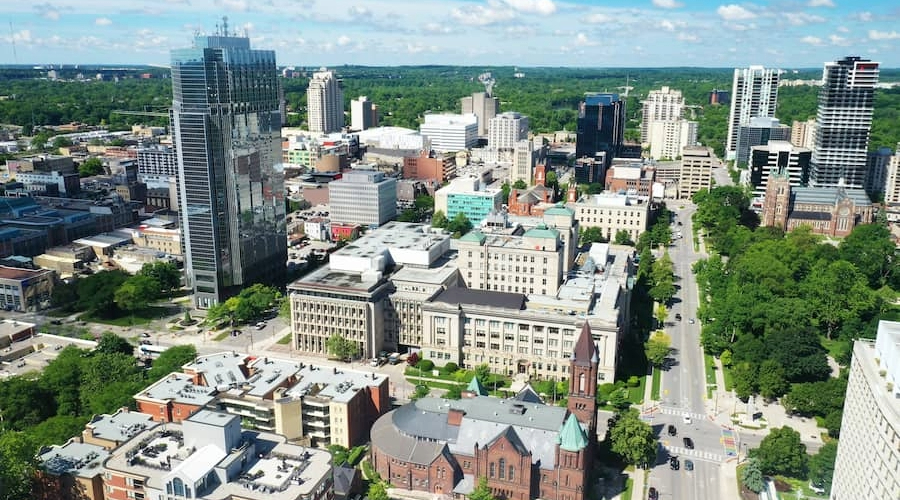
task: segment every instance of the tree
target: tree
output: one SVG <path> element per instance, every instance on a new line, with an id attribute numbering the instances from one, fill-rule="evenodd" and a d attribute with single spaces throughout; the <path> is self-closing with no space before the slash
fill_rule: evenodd
<path id="1" fill-rule="evenodd" d="M 17 500 L 29 498 L 32 492 L 32 483 L 37 464 L 35 457 L 40 443 L 32 436 L 23 432 L 6 431 L 8 432 L 0 432 L 0 482 L 0 500 Z"/>
<path id="2" fill-rule="evenodd" d="M 891 239 L 891 234 L 887 227 L 876 224 L 864 224 L 855 227 L 849 235 L 843 239 L 839 247 L 841 258 L 853 264 L 868 280 L 870 286 L 874 289 L 890 282 L 896 277 L 898 264 L 895 254 L 895 246 Z"/>
<path id="3" fill-rule="evenodd" d="M 357 352 L 356 344 L 352 341 L 343 337 L 338 334 L 333 334 L 326 342 L 326 346 L 330 355 L 338 359 L 345 360 L 353 357 Z"/>
<path id="4" fill-rule="evenodd" d="M 4 428 L 16 431 L 25 430 L 38 424 L 48 418 L 56 414 L 53 394 L 40 384 L 39 380 L 22 376 L 13 376 L 0 381 L 0 410 L 2 414 Z"/>
<path id="5" fill-rule="evenodd" d="M 415 401 L 422 398 L 427 397 L 430 392 L 430 388 L 426 385 L 422 384 L 419 384 L 415 386 L 414 393 L 410 397 L 411 400 Z"/>
<path id="6" fill-rule="evenodd" d="M 449 221 L 448 220 L 445 213 L 440 210 L 436 210 L 432 217 L 432 227 L 446 229 Z"/>
<path id="7" fill-rule="evenodd" d="M 104 171 L 103 165 L 101 160 L 92 156 L 79 165 L 78 172 L 80 177 L 89 177 L 102 174 Z"/>
<path id="8" fill-rule="evenodd" d="M 478 479 L 477 484 L 473 490 L 468 496 L 468 500 L 498 500 L 493 494 L 488 484 L 487 478 L 481 475 Z"/>
<path id="9" fill-rule="evenodd" d="M 741 481 L 746 487 L 755 493 L 761 492 L 765 486 L 762 472 L 760 468 L 759 462 L 756 458 L 751 458 L 741 472 Z"/>
<path id="10" fill-rule="evenodd" d="M 139 274 L 131 277 L 120 286 L 114 293 L 114 300 L 120 309 L 133 313 L 147 308 L 151 302 L 159 296 L 160 292 L 160 284 L 153 278 L 149 276 Z"/>
<path id="11" fill-rule="evenodd" d="M 524 180 L 520 179 L 518 179 L 513 183 L 512 188 L 519 190 L 527 189 L 528 185 L 527 184 Z"/>
<path id="12" fill-rule="evenodd" d="M 167 292 L 181 287 L 181 279 L 182 273 L 173 262 L 159 261 L 151 263 L 145 264 L 139 272 L 140 275 L 151 277 L 157 281 L 161 292 Z"/>
<path id="13" fill-rule="evenodd" d="M 134 354 L 134 346 L 125 339 L 111 332 L 104 332 L 101 336 L 95 351 L 99 353 L 118 353 L 128 355 L 130 356 Z"/>
<path id="14" fill-rule="evenodd" d="M 654 311 L 657 320 L 660 325 L 664 325 L 668 317 L 669 312 L 667 307 L 663 304 L 659 304 Z"/>
<path id="15" fill-rule="evenodd" d="M 491 377 L 490 366 L 486 363 L 478 365 L 475 369 L 475 375 L 482 383 L 486 383 L 489 377 Z"/>
<path id="16" fill-rule="evenodd" d="M 845 260 L 838 260 L 825 267 L 817 267 L 812 270 L 805 283 L 808 288 L 807 294 L 812 303 L 813 318 L 826 329 L 826 337 L 830 340 L 833 334 L 845 322 L 863 315 L 874 310 L 878 302 L 878 297 L 874 291 L 869 288 L 869 283 L 866 277 L 856 269 L 854 265 Z"/>
<path id="17" fill-rule="evenodd" d="M 467 217 L 463 212 L 459 212 L 446 226 L 447 230 L 456 237 L 462 236 L 471 230 L 473 226 Z"/>
<path id="18" fill-rule="evenodd" d="M 730 350 L 726 350 L 721 353 L 720 358 L 721 363 L 723 367 L 728 367 L 732 366 L 733 359 L 732 357 L 732 353 Z"/>
<path id="19" fill-rule="evenodd" d="M 847 385 L 847 378 L 839 377 L 818 382 L 793 384 L 791 390 L 782 399 L 782 405 L 789 411 L 796 412 L 808 416 L 820 416 L 824 417 L 831 413 L 842 409 Z"/>
<path id="20" fill-rule="evenodd" d="M 635 245 L 628 231 L 624 229 L 621 229 L 616 232 L 614 239 L 614 244 L 621 245 Z"/>
<path id="21" fill-rule="evenodd" d="M 791 388 L 786 379 L 784 369 L 776 360 L 766 359 L 760 366 L 758 376 L 758 387 L 760 395 L 767 400 L 771 401 L 785 394 Z"/>
<path id="22" fill-rule="evenodd" d="M 624 388 L 614 390 L 611 394 L 610 392 L 608 403 L 615 408 L 620 411 L 624 409 L 629 407 L 631 403 L 628 399 L 628 391 Z"/>
<path id="23" fill-rule="evenodd" d="M 829 436 L 836 439 L 840 437 L 840 431 L 843 414 L 842 410 L 835 410 L 828 413 L 825 417 L 824 422 L 824 426 L 827 430 Z"/>
<path id="24" fill-rule="evenodd" d="M 809 458 L 809 479 L 812 484 L 825 490 L 825 494 L 829 496 L 831 488 L 838 444 L 835 439 L 824 444 L 815 455 Z"/>
<path id="25" fill-rule="evenodd" d="M 665 363 L 665 361 L 671 352 L 671 337 L 663 331 L 659 330 L 654 333 L 647 341 L 645 347 L 645 352 L 648 362 L 655 367 L 662 367 Z"/>
<path id="26" fill-rule="evenodd" d="M 57 415 L 51 417 L 37 425 L 31 428 L 28 432 L 39 442 L 44 446 L 54 444 L 61 445 L 73 437 L 80 435 L 83 430 L 85 425 L 91 418 L 87 416 Z"/>
<path id="27" fill-rule="evenodd" d="M 390 500 L 385 484 L 381 481 L 375 481 L 370 484 L 367 493 L 369 500 Z"/>
<path id="28" fill-rule="evenodd" d="M 85 278 L 78 279 L 77 284 L 78 295 L 79 299 L 76 306 L 77 310 L 85 311 L 88 315 L 95 315 L 108 318 L 118 316 L 121 312 L 115 300 L 115 294 L 119 287 L 128 280 L 130 276 L 126 272 L 118 270 L 112 270 L 96 273 Z"/>
<path id="29" fill-rule="evenodd" d="M 583 227 L 580 232 L 579 245 L 586 245 L 590 243 L 599 242 L 604 242 L 605 240 L 603 236 L 602 229 L 599 227 L 591 226 L 593 227 Z"/>
<path id="30" fill-rule="evenodd" d="M 779 428 L 774 428 L 761 442 L 759 447 L 751 450 L 751 456 L 759 460 L 760 470 L 765 474 L 770 475 L 779 474 L 794 477 L 801 477 L 806 469 L 807 462 L 806 447 L 801 441 L 799 432 L 786 426 Z"/>
<path id="31" fill-rule="evenodd" d="M 55 359 L 51 360 L 44 369 L 39 380 L 41 386 L 51 393 L 55 395 L 56 415 L 64 415 L 73 416 L 82 414 L 79 391 L 81 382 L 81 364 L 87 351 L 78 348 L 72 345 L 68 345 L 58 353 Z"/>
<path id="32" fill-rule="evenodd" d="M 150 381 L 156 381 L 168 375 L 173 372 L 180 372 L 182 366 L 193 361 L 197 355 L 196 348 L 190 344 L 170 347 L 160 354 L 158 358 L 153 361 L 152 366 L 146 375 Z"/>
<path id="33" fill-rule="evenodd" d="M 611 450 L 618 455 L 627 463 L 634 465 L 652 462 L 656 458 L 657 448 L 657 443 L 651 426 L 640 419 L 637 411 L 630 409 L 618 414 L 621 416 L 610 431 Z"/>
<path id="34" fill-rule="evenodd" d="M 737 396 L 742 399 L 746 399 L 755 392 L 757 387 L 757 377 L 758 373 L 756 365 L 746 362 L 733 365 L 732 372 L 732 378 L 734 382 L 734 389 Z"/>
<path id="35" fill-rule="evenodd" d="M 799 326 L 775 330 L 771 332 L 766 336 L 769 358 L 778 362 L 784 369 L 787 380 L 794 382 L 807 382 L 827 379 L 831 375 L 831 370 L 827 363 L 827 352 L 822 345 L 817 335 L 812 329 Z"/>
<path id="36" fill-rule="evenodd" d="M 446 399 L 455 400 L 459 400 L 462 396 L 462 392 L 466 387 L 460 384 L 452 384 L 447 390 L 442 397 Z"/>
<path id="37" fill-rule="evenodd" d="M 64 136 L 57 136 L 53 138 L 52 145 L 53 148 L 58 149 L 62 147 L 68 147 L 73 145 L 72 141 L 68 138 Z"/>

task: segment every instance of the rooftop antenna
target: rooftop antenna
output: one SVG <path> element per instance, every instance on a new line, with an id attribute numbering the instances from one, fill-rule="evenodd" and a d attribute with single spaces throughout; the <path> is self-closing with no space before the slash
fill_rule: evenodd
<path id="1" fill-rule="evenodd" d="M 14 64 L 18 64 L 16 48 L 15 43 L 15 35 L 14 35 L 12 22 L 10 20 L 9 24 L 10 32 L 10 37 L 14 59 Z"/>
<path id="2" fill-rule="evenodd" d="M 223 36 L 227 37 L 229 36 L 228 25 L 228 19 L 227 15 L 222 17 L 223 27 Z"/>

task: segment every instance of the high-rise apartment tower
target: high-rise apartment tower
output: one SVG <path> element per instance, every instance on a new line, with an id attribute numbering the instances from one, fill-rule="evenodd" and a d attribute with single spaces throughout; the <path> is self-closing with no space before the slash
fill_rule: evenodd
<path id="1" fill-rule="evenodd" d="M 186 274 L 193 291 L 197 308 L 208 308 L 239 292 L 242 288 L 258 282 L 276 285 L 283 276 L 287 259 L 283 175 L 277 167 L 281 157 L 281 118 L 279 110 L 278 84 L 274 51 L 251 49 L 249 38 L 232 36 L 226 28 L 217 35 L 196 37 L 192 48 L 173 50 L 171 54 L 173 89 L 172 121 L 178 162 L 178 186 L 180 198 Z"/>
<path id="2" fill-rule="evenodd" d="M 341 131 L 344 125 L 344 100 L 340 81 L 335 77 L 334 72 L 324 68 L 319 72 L 314 73 L 307 90 L 308 126 L 310 132 L 328 133 Z"/>
<path id="3" fill-rule="evenodd" d="M 857 57 L 847 57 L 841 60 L 824 64 L 823 84 L 819 92 L 816 124 L 815 145 L 812 156 L 810 182 L 812 186 L 836 186 L 841 178 L 846 187 L 864 188 L 866 170 L 868 146 L 874 106 L 874 92 L 879 76 L 879 63 Z"/>
<path id="4" fill-rule="evenodd" d="M 684 107 L 684 98 L 680 90 L 674 90 L 664 85 L 660 90 L 651 90 L 648 95 L 647 99 L 642 102 L 641 142 L 647 144 L 651 142 L 652 132 L 652 123 L 656 121 L 673 121 L 681 119 Z"/>
<path id="5" fill-rule="evenodd" d="M 728 132 L 726 139 L 726 159 L 735 160 L 739 128 L 740 126 L 749 122 L 752 117 L 774 117 L 777 105 L 777 97 L 778 83 L 781 71 L 777 69 L 765 68 L 761 66 L 752 66 L 748 68 L 739 68 L 734 70 L 733 89 L 732 87 Z"/>

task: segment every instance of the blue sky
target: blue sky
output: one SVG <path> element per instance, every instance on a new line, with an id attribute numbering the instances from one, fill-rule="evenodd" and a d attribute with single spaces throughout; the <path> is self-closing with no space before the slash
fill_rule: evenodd
<path id="1" fill-rule="evenodd" d="M 349 64 L 386 65 L 454 64 L 459 65 L 633 67 L 695 66 L 736 67 L 757 64 L 787 69 L 821 67 L 823 63 L 849 55 L 860 55 L 881 62 L 883 67 L 900 67 L 900 4 L 895 0 L 777 0 L 748 3 L 701 0 L 388 0 L 38 0 L 34 2 L 3 0 L 6 26 L 0 27 L 0 64 L 118 63 L 168 65 L 170 49 L 190 46 L 194 32 L 212 33 L 225 14 L 231 27 L 249 35 L 255 48 L 275 49 L 279 65 L 315 66 Z"/>

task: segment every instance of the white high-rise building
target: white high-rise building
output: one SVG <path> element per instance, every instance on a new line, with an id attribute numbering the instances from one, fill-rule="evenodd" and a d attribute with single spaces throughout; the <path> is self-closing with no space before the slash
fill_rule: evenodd
<path id="1" fill-rule="evenodd" d="M 529 130 L 529 122 L 528 117 L 516 112 L 504 112 L 490 120 L 488 146 L 493 149 L 511 151 L 516 147 L 516 143 L 527 138 Z"/>
<path id="2" fill-rule="evenodd" d="M 378 118 L 377 113 L 379 108 L 366 98 L 366 96 L 361 96 L 357 99 L 351 100 L 351 129 L 355 131 L 362 131 L 377 126 Z"/>
<path id="3" fill-rule="evenodd" d="M 811 165 L 810 184 L 814 186 L 836 186 L 840 183 L 849 188 L 863 188 L 867 169 L 867 157 L 874 105 L 874 93 L 879 77 L 879 63 L 857 57 L 846 57 L 841 60 L 824 64 L 823 84 L 819 92 L 816 121 L 817 125 Z"/>
<path id="4" fill-rule="evenodd" d="M 651 90 L 648 95 L 647 99 L 642 102 L 641 140 L 642 144 L 648 144 L 652 142 L 652 123 L 656 121 L 675 121 L 681 119 L 684 108 L 684 98 L 680 90 L 672 90 L 668 86 L 664 86 L 659 90 Z"/>
<path id="5" fill-rule="evenodd" d="M 656 159 L 668 159 L 673 160 L 681 156 L 682 149 L 687 146 L 697 145 L 697 138 L 698 122 L 678 119 L 677 120 L 653 121 L 649 126 L 650 146 L 650 157 Z"/>
<path id="6" fill-rule="evenodd" d="M 844 405 L 840 436 L 832 483 L 830 500 L 887 499 L 900 499 L 900 322 L 880 321 L 875 341 L 860 339 L 854 343 L 852 360 Z"/>
<path id="7" fill-rule="evenodd" d="M 334 72 L 323 68 L 320 72 L 314 73 L 307 90 L 308 124 L 309 132 L 331 133 L 341 131 L 344 125 L 344 107 L 343 94 L 340 81 L 335 77 Z"/>
<path id="8" fill-rule="evenodd" d="M 894 220 L 900 219 L 900 189 L 900 144 L 898 142 L 894 155 L 891 157 L 887 167 L 884 202 L 888 213 L 889 219 Z M 897 213 L 897 215 L 892 217 L 892 213 Z"/>
<path id="9" fill-rule="evenodd" d="M 726 138 L 726 159 L 735 160 L 739 128 L 740 126 L 749 122 L 752 117 L 774 117 L 776 112 L 778 83 L 782 70 L 767 68 L 760 66 L 751 66 L 747 68 L 739 68 L 734 70 L 734 75 L 728 131 Z"/>
<path id="10" fill-rule="evenodd" d="M 426 137 L 431 141 L 432 149 L 442 152 L 463 151 L 475 146 L 478 139 L 478 118 L 473 114 L 465 114 L 461 115 L 451 114 L 425 114 L 424 122 L 420 127 L 420 134 Z"/>
<path id="11" fill-rule="evenodd" d="M 352 223 L 373 226 L 380 226 L 396 217 L 396 208 L 397 196 L 396 179 L 386 176 L 383 172 L 359 169 L 344 173 L 341 179 L 328 183 L 330 218 L 333 222 Z"/>

